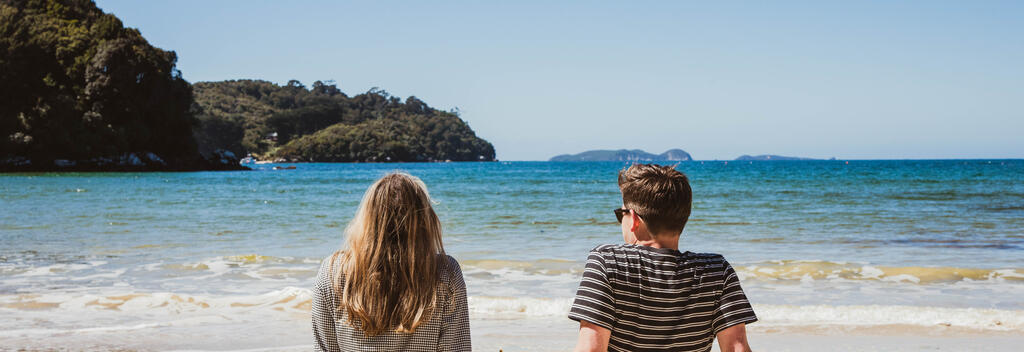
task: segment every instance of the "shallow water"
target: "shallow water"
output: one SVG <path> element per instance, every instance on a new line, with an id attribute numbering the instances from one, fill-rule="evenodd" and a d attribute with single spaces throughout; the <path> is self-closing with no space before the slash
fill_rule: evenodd
<path id="1" fill-rule="evenodd" d="M 309 287 L 320 260 L 341 245 L 341 233 L 368 185 L 389 170 L 402 169 L 422 178 L 428 185 L 444 226 L 446 250 L 461 262 L 469 289 L 471 310 L 478 319 L 564 319 L 588 250 L 596 245 L 622 241 L 612 210 L 620 205 L 615 173 L 626 163 L 497 162 L 491 163 L 377 164 L 297 164 L 298 169 L 273 171 L 265 164 L 250 172 L 160 173 L 56 173 L 0 174 L 0 312 L 7 318 L 0 321 L 0 347 L 17 347 L 46 335 L 70 343 L 131 337 L 137 330 L 170 338 L 200 331 L 233 331 L 243 322 L 252 335 L 289 346 L 306 342 L 268 338 L 273 332 L 308 325 Z M 695 207 L 681 243 L 681 250 L 723 253 L 741 274 L 743 286 L 765 324 L 950 324 L 980 329 L 1024 331 L 1024 187 L 1024 161 L 1018 160 L 942 161 L 686 162 L 677 167 L 691 177 Z M 213 348 L 200 342 L 164 345 L 168 348 Z"/>

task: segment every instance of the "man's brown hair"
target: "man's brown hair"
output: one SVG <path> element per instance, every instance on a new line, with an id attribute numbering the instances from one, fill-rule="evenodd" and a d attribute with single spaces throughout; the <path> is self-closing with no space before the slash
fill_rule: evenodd
<path id="1" fill-rule="evenodd" d="M 685 226 L 691 211 L 692 199 L 692 191 L 686 175 L 678 171 L 672 166 L 665 166 L 653 164 L 634 164 L 618 173 L 618 184 L 622 194 L 624 206 L 638 214 L 646 224 L 649 231 L 654 235 L 665 232 L 681 232 Z"/>

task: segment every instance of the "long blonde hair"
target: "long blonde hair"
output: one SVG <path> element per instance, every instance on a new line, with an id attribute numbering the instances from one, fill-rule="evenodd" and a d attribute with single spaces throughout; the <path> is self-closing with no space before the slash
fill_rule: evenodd
<path id="1" fill-rule="evenodd" d="M 438 265 L 444 251 L 441 238 L 441 224 L 433 209 L 425 184 L 418 178 L 405 173 L 396 172 L 388 174 L 377 181 L 366 191 L 355 216 L 346 229 L 347 247 L 340 255 L 341 264 L 333 281 L 335 292 L 342 292 L 338 309 L 347 311 L 351 326 L 358 321 L 366 336 L 376 336 L 388 330 L 411 333 L 421 324 L 429 320 L 437 301 Z"/>

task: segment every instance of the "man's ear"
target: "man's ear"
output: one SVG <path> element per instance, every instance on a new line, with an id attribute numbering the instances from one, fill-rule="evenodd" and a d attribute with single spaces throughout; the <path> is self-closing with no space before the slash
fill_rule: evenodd
<path id="1" fill-rule="evenodd" d="M 636 233 L 640 226 L 641 218 L 637 215 L 635 211 L 631 211 L 630 214 L 632 222 L 632 224 L 630 230 L 631 232 Z"/>

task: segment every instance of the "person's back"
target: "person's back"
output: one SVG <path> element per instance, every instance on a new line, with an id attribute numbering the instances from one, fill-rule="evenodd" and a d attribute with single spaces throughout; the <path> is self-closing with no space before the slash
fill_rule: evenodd
<path id="1" fill-rule="evenodd" d="M 721 255 L 688 252 L 630 244 L 598 246 L 591 251 L 578 295 L 569 315 L 573 320 L 584 320 L 611 330 L 609 351 L 669 350 L 676 351 L 707 351 L 715 337 L 722 329 L 741 323 L 749 323 L 755 320 L 751 307 L 743 297 L 736 274 Z"/>
<path id="2" fill-rule="evenodd" d="M 735 271 L 721 255 L 678 251 L 679 237 L 689 216 L 692 197 L 688 181 L 684 175 L 670 167 L 636 164 L 620 173 L 619 182 L 623 197 L 623 208 L 615 209 L 615 214 L 621 223 L 625 244 L 598 246 L 591 251 L 569 318 L 580 322 L 581 328 L 577 351 L 709 351 L 716 336 L 723 351 L 748 351 L 744 325 L 757 319 L 741 288 Z"/>
<path id="3" fill-rule="evenodd" d="M 316 281 L 314 294 L 315 298 L 312 310 L 316 351 L 359 351 L 371 346 L 377 351 L 470 351 L 470 344 L 465 283 L 458 263 L 454 258 L 445 255 L 443 260 L 438 262 L 439 283 L 436 288 L 437 305 L 435 313 L 411 333 L 390 330 L 368 337 L 358 321 L 348 324 L 352 319 L 346 310 L 335 310 L 340 303 L 339 294 L 334 291 L 334 282 L 340 282 L 343 287 L 345 278 L 333 278 L 339 271 L 340 261 L 328 259 L 323 262 Z"/>
<path id="4" fill-rule="evenodd" d="M 458 263 L 444 252 L 441 237 L 441 223 L 432 208 L 425 184 L 417 178 L 403 173 L 392 173 L 375 182 L 366 192 L 355 216 L 346 229 L 346 248 L 324 260 L 316 280 L 311 309 L 315 351 L 467 351 L 471 350 L 465 283 Z"/>

